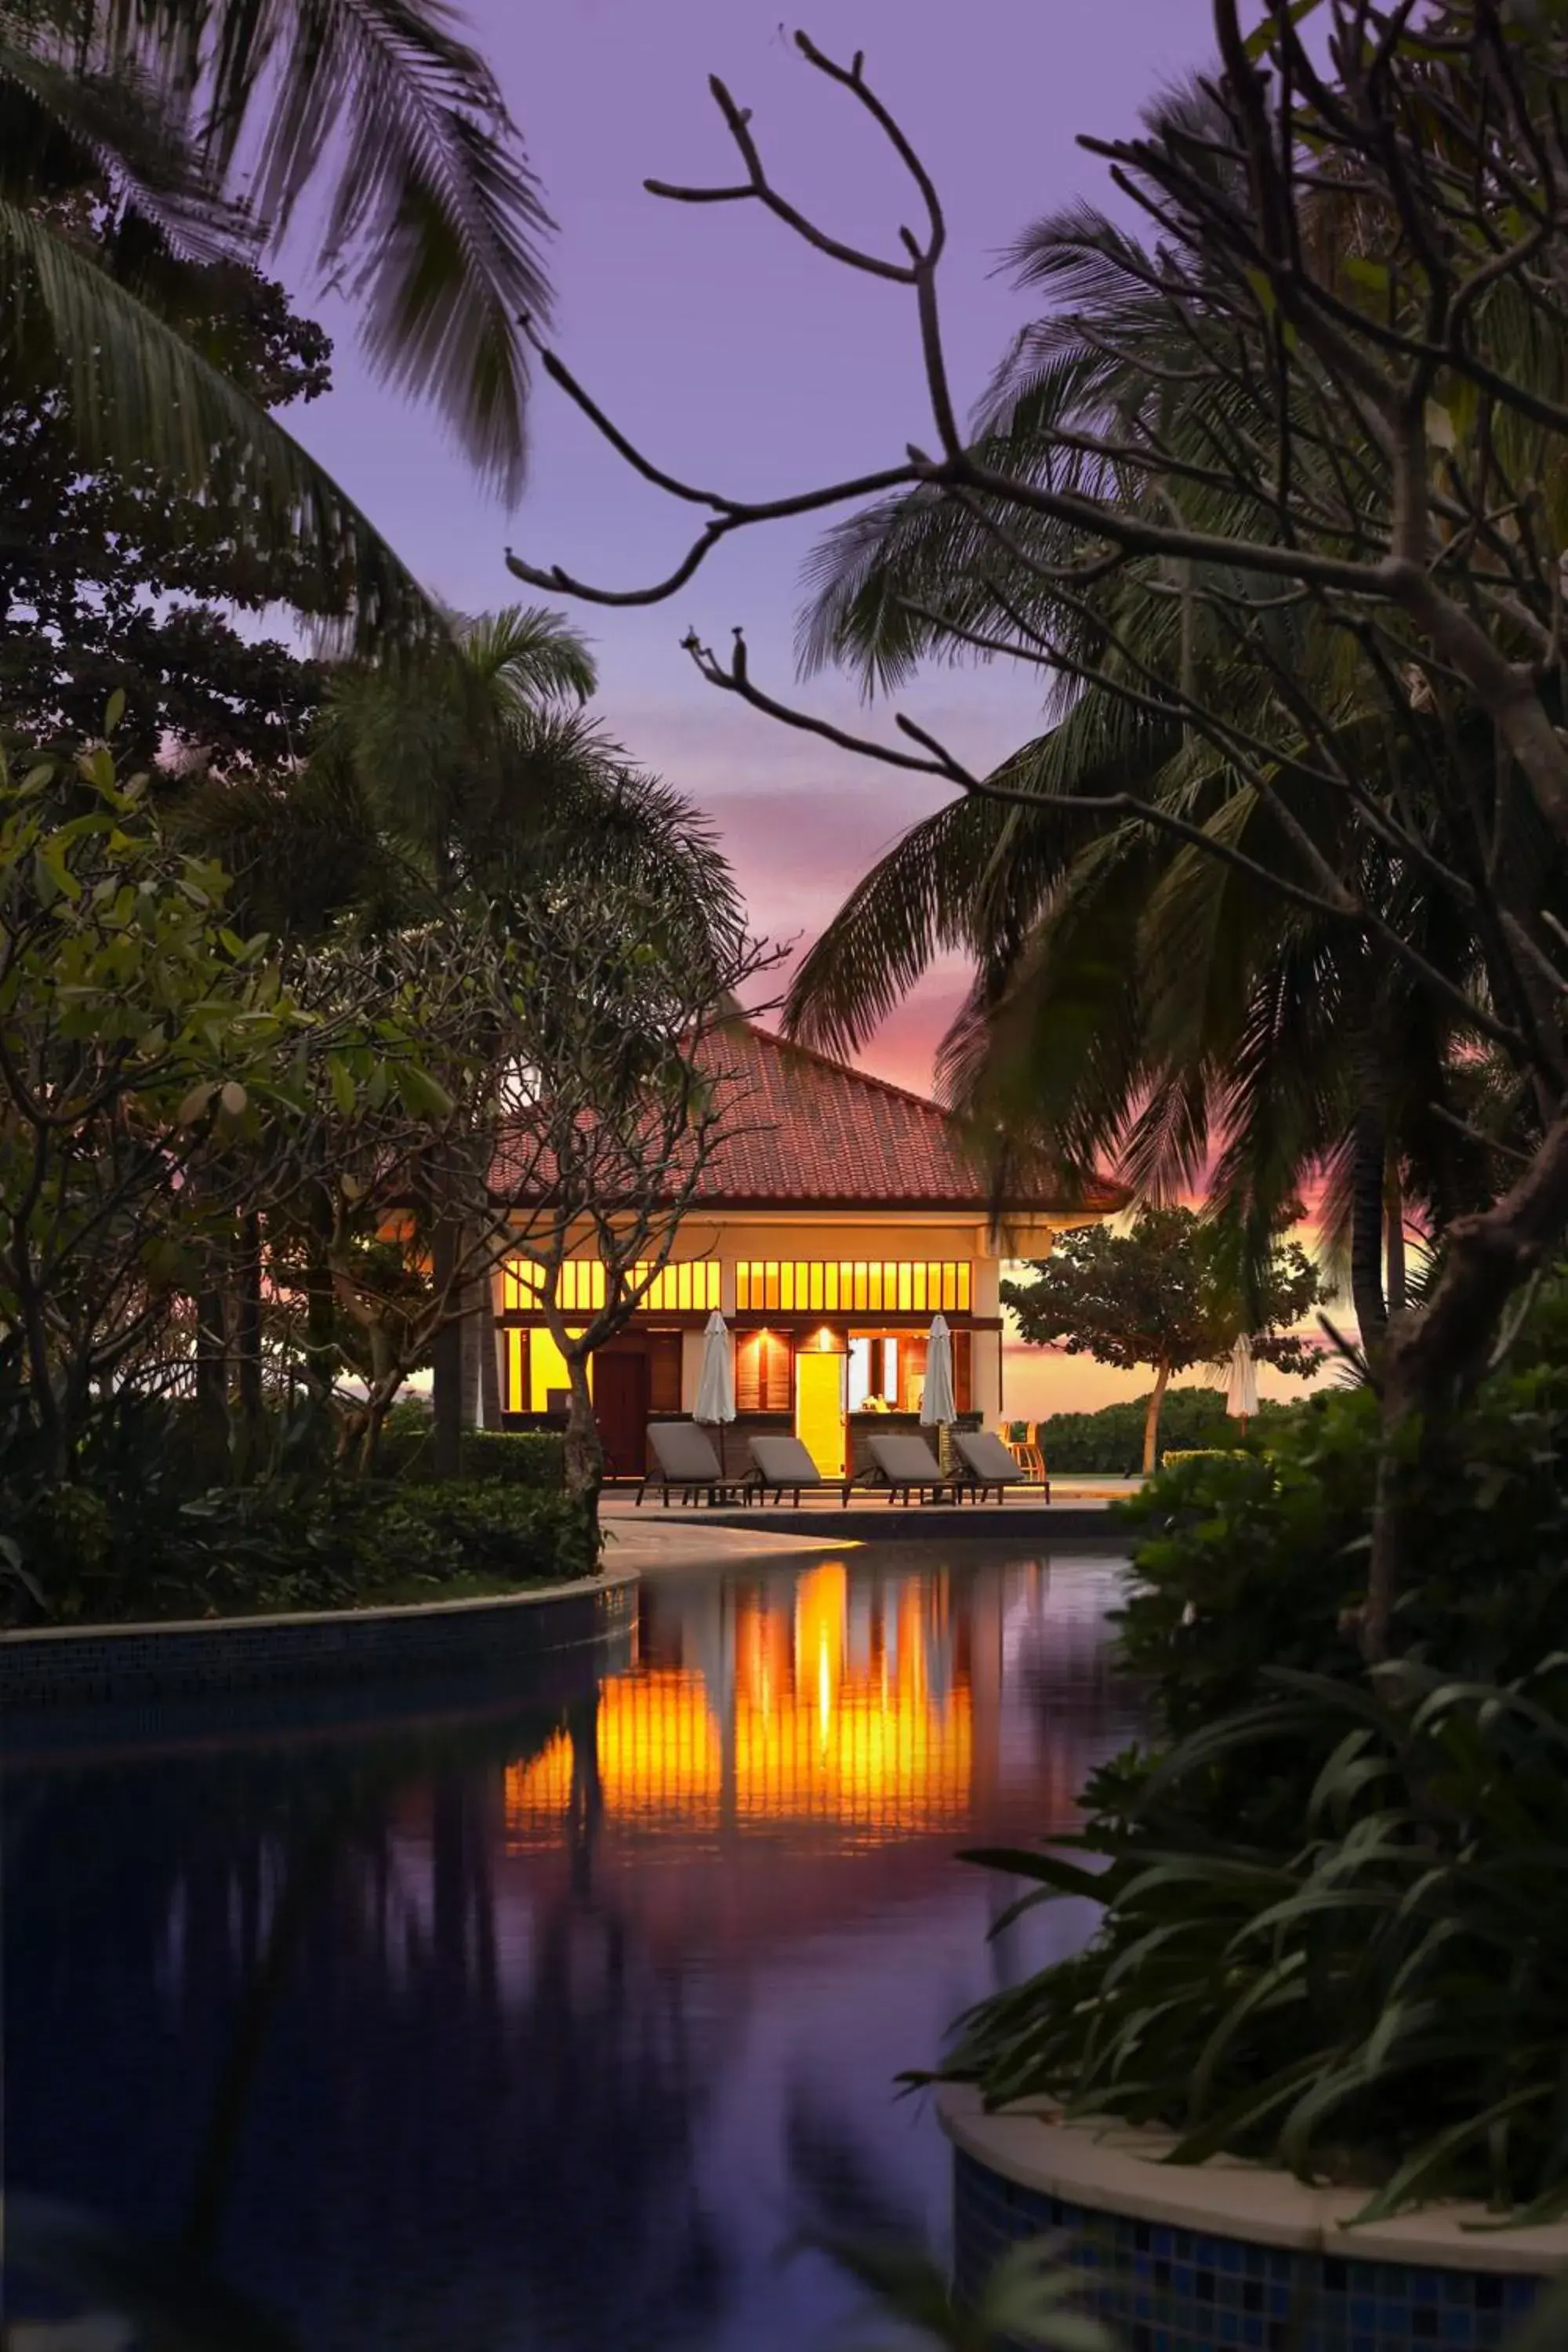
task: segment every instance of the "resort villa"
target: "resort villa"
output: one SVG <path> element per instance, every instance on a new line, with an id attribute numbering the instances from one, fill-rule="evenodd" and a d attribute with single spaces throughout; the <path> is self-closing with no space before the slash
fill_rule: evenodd
<path id="1" fill-rule="evenodd" d="M 628 1329 L 591 1360 L 593 1392 L 610 1475 L 641 1476 L 649 1420 L 689 1415 L 696 1401 L 706 1323 L 718 1309 L 732 1334 L 736 1422 L 723 1433 L 727 1468 L 743 1471 L 750 1435 L 797 1433 L 826 1476 L 862 1466 L 857 1439 L 868 1429 L 919 1425 L 929 1325 L 940 1310 L 952 1331 L 955 1398 L 961 1421 L 993 1427 L 1005 1414 L 1000 1279 L 1003 1259 L 1044 1255 L 1056 1233 L 1116 1208 L 1112 1194 L 1066 1200 L 1040 1191 L 993 1202 L 984 1179 L 965 1154 L 958 1124 L 936 1104 L 749 1024 L 724 1036 L 725 1061 L 745 1095 L 745 1121 L 705 1169 L 674 1255 Z M 532 1304 L 527 1269 L 506 1267 L 496 1277 L 504 1426 L 537 1426 L 564 1409 L 565 1363 Z M 586 1255 L 563 1268 L 563 1306 L 589 1313 L 605 1297 L 605 1267 Z"/>

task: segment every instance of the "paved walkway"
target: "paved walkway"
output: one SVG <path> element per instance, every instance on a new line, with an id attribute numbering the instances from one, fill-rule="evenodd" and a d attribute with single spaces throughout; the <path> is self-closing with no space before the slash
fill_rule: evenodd
<path id="1" fill-rule="evenodd" d="M 800 1552 L 878 1539 L 896 1541 L 1002 1538 L 1039 1539 L 1113 1532 L 1103 1517 L 1110 1502 L 1137 1491 L 1141 1479 L 1053 1478 L 1051 1503 L 1046 1506 L 1038 1490 L 1020 1488 L 998 1502 L 933 1506 L 890 1504 L 875 1489 L 856 1489 L 847 1507 L 837 1494 L 803 1495 L 800 1504 L 710 1507 L 663 1506 L 651 1492 L 637 1508 L 633 1488 L 605 1490 L 600 1514 L 607 1537 L 606 1561 L 613 1566 L 641 1569 Z"/>

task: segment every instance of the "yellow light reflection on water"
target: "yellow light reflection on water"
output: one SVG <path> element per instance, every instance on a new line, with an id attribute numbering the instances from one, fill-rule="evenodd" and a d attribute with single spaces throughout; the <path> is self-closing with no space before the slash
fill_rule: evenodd
<path id="1" fill-rule="evenodd" d="M 799 1578 L 790 1602 L 761 1591 L 742 1591 L 725 1628 L 724 1645 L 732 1690 L 730 1739 L 704 1675 L 687 1667 L 650 1666 L 606 1681 L 598 1708 L 595 1749 L 602 1802 L 608 1819 L 646 1830 L 828 1821 L 879 1840 L 961 1826 L 969 1814 L 973 1756 L 973 1700 L 966 1670 L 952 1672 L 941 1696 L 932 1690 L 931 1651 L 947 1627 L 923 1583 L 909 1577 L 868 1597 L 852 1644 L 847 1576 L 842 1564 L 831 1561 Z M 531 1844 L 558 1821 L 571 1799 L 572 1745 L 563 1732 L 531 1763 L 508 1769 L 505 1797 L 508 1834 L 518 1844 Z"/>

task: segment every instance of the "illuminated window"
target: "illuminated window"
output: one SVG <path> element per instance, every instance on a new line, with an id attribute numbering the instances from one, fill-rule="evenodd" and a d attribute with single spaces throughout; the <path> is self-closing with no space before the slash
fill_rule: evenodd
<path id="1" fill-rule="evenodd" d="M 721 1267 L 715 1259 L 704 1259 L 668 1264 L 654 1279 L 641 1304 L 644 1309 L 653 1312 L 712 1312 L 721 1307 Z M 644 1268 L 634 1269 L 634 1278 L 641 1279 Z"/>
<path id="2" fill-rule="evenodd" d="M 971 1266 L 968 1262 L 858 1261 L 742 1262 L 737 1268 L 737 1310 L 742 1313 L 918 1314 L 971 1311 Z"/>
<path id="3" fill-rule="evenodd" d="M 506 1332 L 506 1360 L 503 1405 L 505 1412 L 543 1413 L 551 1409 L 551 1393 L 564 1391 L 570 1384 L 566 1362 L 552 1334 L 540 1327 L 526 1331 L 514 1326 Z M 590 1357 L 587 1375 L 591 1393 L 594 1386 L 594 1363 Z"/>
<path id="4" fill-rule="evenodd" d="M 704 1259 L 668 1264 L 655 1278 L 641 1303 L 641 1309 L 652 1312 L 711 1312 L 721 1306 L 721 1269 L 717 1260 Z M 605 1307 L 607 1293 L 607 1275 L 602 1260 L 568 1260 L 561 1268 L 558 1302 L 562 1313 L 592 1314 Z M 503 1268 L 502 1304 L 506 1313 L 537 1312 L 542 1278 L 539 1269 L 524 1258 L 508 1260 Z M 631 1279 L 640 1281 L 647 1268 L 640 1265 L 631 1269 Z"/>

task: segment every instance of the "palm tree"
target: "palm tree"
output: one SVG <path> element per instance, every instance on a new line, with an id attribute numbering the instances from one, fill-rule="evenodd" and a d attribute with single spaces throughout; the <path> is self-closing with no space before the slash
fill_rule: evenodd
<path id="1" fill-rule="evenodd" d="M 322 278 L 353 292 L 372 369 L 402 391 L 433 402 L 481 476 L 510 498 L 522 482 L 527 358 L 521 319 L 549 300 L 538 247 L 550 223 L 493 76 L 437 0 L 0 0 L 0 383 L 64 383 L 86 457 L 149 460 L 188 489 L 205 487 L 222 453 L 258 541 L 289 547 L 315 575 L 311 611 L 348 620 L 362 653 L 440 637 L 444 618 L 357 507 L 305 450 L 206 360 L 178 323 L 194 271 L 219 257 L 252 262 L 282 242 L 308 199 Z"/>
<path id="2" fill-rule="evenodd" d="M 1392 866 L 1355 877 L 1421 947 L 1447 992 L 1419 992 L 1360 936 L 1283 901 L 1259 875 L 1300 871 L 1300 845 L 1215 746 L 1184 726 L 1184 698 L 1194 695 L 1272 741 L 1293 825 L 1341 870 L 1367 866 L 1366 839 L 1321 778 L 1323 740 L 1350 772 L 1397 761 L 1418 801 L 1424 763 L 1490 756 L 1419 712 L 1396 747 L 1369 715 L 1351 649 L 1301 605 L 1253 606 L 1249 620 L 1270 637 L 1275 668 L 1238 660 L 1212 599 L 1152 563 L 1123 567 L 1108 589 L 1066 597 L 1042 583 L 1030 557 L 1064 555 L 1060 530 L 1012 512 L 999 532 L 978 500 L 955 505 L 922 490 L 852 518 L 818 551 L 800 642 L 805 667 L 848 663 L 870 693 L 900 683 L 921 659 L 1011 651 L 1056 671 L 1047 730 L 1005 762 L 996 780 L 1039 803 L 959 803 L 913 827 L 858 887 L 798 971 L 786 1017 L 797 1033 L 842 1048 L 858 1045 L 939 950 L 962 950 L 976 966 L 973 994 L 943 1045 L 943 1084 L 988 1146 L 1045 1150 L 1078 1174 L 1110 1154 L 1146 1197 L 1170 1197 L 1211 1172 L 1215 1200 L 1260 1249 L 1310 1174 L 1327 1178 L 1330 1219 L 1350 1225 L 1353 1291 L 1365 1345 L 1374 1349 L 1385 1318 L 1384 1244 L 1396 1298 L 1406 1195 L 1436 1224 L 1488 1189 L 1488 1153 L 1452 1125 L 1487 1068 L 1464 1005 L 1488 1002 L 1489 972 L 1472 925 L 1426 876 Z M 1036 226 L 1016 250 L 1022 278 L 1058 296 L 1062 309 L 1018 339 L 976 421 L 985 462 L 1015 477 L 1073 476 L 1056 432 L 1114 420 L 1130 447 L 1152 410 L 1164 435 L 1185 427 L 1196 471 L 1246 416 L 1205 415 L 1183 381 L 1156 277 L 1120 229 L 1081 210 Z M 1142 820 L 1087 822 L 1072 803 L 1131 791 L 1255 860 L 1256 877 Z M 1214 479 L 1178 484 L 1185 519 L 1222 534 L 1247 522 Z M 1144 504 L 1168 497 L 1132 464 L 1120 483 L 1100 457 L 1094 487 Z M 1282 678 L 1299 680 L 1318 736 L 1281 727 Z M 1258 593 L 1239 579 L 1210 582 L 1238 602 Z"/>

